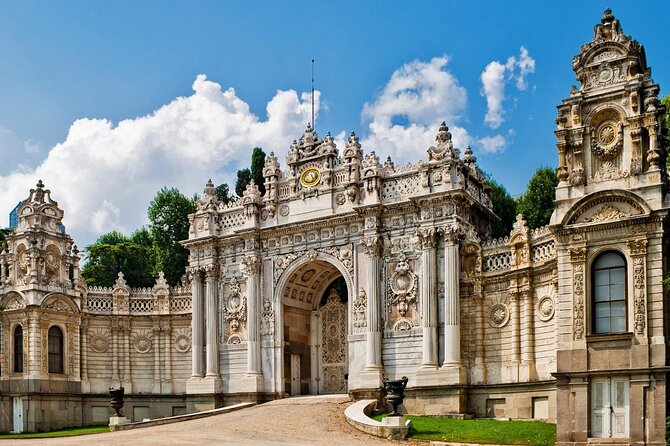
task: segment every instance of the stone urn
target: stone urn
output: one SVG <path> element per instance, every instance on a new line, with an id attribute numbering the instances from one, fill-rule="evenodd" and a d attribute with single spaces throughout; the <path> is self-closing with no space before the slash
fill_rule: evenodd
<path id="1" fill-rule="evenodd" d="M 109 387 L 109 393 L 111 397 L 111 401 L 110 405 L 115 411 L 115 417 L 123 417 L 122 410 L 124 403 L 123 396 L 124 398 L 124 387 L 114 388 Z"/>
<path id="2" fill-rule="evenodd" d="M 384 389 L 386 393 L 386 401 L 392 406 L 393 410 L 388 416 L 402 416 L 398 411 L 398 407 L 402 404 L 404 397 L 404 393 L 408 380 L 407 376 L 403 376 L 400 380 L 389 380 L 385 378 L 383 382 Z"/>

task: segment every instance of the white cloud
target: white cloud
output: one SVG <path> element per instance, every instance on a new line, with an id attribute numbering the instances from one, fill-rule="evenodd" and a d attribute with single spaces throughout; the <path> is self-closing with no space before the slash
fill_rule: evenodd
<path id="1" fill-rule="evenodd" d="M 521 46 L 519 57 L 510 56 L 504 65 L 498 61 L 493 61 L 488 64 L 480 75 L 480 79 L 482 84 L 481 94 L 486 97 L 487 105 L 487 112 L 484 118 L 484 123 L 493 129 L 497 129 L 505 121 L 505 111 L 503 105 L 505 98 L 505 88 L 508 83 L 513 80 L 517 89 L 522 91 L 527 89 L 526 77 L 535 71 L 535 61 L 529 54 L 526 48 Z"/>
<path id="2" fill-rule="evenodd" d="M 503 135 L 497 135 L 490 137 L 482 137 L 477 140 L 479 151 L 486 154 L 498 153 L 504 151 L 507 145 L 507 141 Z"/>
<path id="3" fill-rule="evenodd" d="M 113 229 L 129 232 L 145 223 L 148 204 L 162 186 L 176 187 L 188 195 L 200 192 L 210 176 L 217 184 L 232 180 L 232 174 L 238 165 L 247 166 L 250 162 L 251 149 L 258 145 L 268 152 L 273 151 L 283 158 L 291 140 L 300 136 L 311 115 L 310 97 L 306 92 L 299 96 L 294 90 L 278 91 L 266 106 L 266 116 L 263 120 L 251 112 L 248 104 L 238 97 L 233 88 L 222 90 L 220 85 L 199 74 L 193 84 L 194 95 L 177 98 L 148 115 L 119 122 L 116 126 L 104 119 L 79 119 L 73 123 L 65 140 L 51 149 L 43 162 L 35 168 L 16 169 L 0 177 L 0 190 L 4 191 L 0 205 L 0 215 L 6 216 L 18 201 L 27 197 L 28 191 L 41 177 L 65 212 L 65 225 L 80 246 L 90 243 L 100 234 Z M 319 92 L 316 92 L 316 110 L 319 105 Z"/>
<path id="4" fill-rule="evenodd" d="M 467 92 L 459 83 L 455 76 L 446 70 L 449 60 L 447 56 L 433 58 L 429 63 L 416 60 L 404 65 L 395 71 L 373 104 L 366 103 L 363 110 L 363 118 L 368 124 L 369 133 L 362 143 L 366 152 L 373 150 L 383 158 L 389 155 L 397 162 L 414 161 L 425 158 L 427 148 L 432 144 L 440 122 L 446 121 L 453 136 L 454 144 L 458 147 L 463 147 L 471 141 L 466 130 L 458 125 L 467 103 Z"/>

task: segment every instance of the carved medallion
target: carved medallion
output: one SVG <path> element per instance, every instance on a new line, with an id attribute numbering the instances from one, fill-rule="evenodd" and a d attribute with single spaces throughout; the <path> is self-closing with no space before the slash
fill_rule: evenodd
<path id="1" fill-rule="evenodd" d="M 304 187 L 309 188 L 317 186 L 321 180 L 321 173 L 319 169 L 315 167 L 306 168 L 302 173 L 300 177 L 300 184 Z"/>
<path id="2" fill-rule="evenodd" d="M 103 353 L 107 351 L 109 346 L 109 342 L 107 338 L 104 334 L 99 333 L 92 335 L 89 341 L 92 351 L 99 353 Z"/>
<path id="3" fill-rule="evenodd" d="M 538 308 L 539 317 L 541 321 L 547 321 L 551 320 L 554 315 L 555 311 L 555 307 L 553 299 L 549 296 L 544 296 L 538 301 L 537 310 Z"/>
<path id="4" fill-rule="evenodd" d="M 491 307 L 490 314 L 490 322 L 492 326 L 499 328 L 504 327 L 508 322 L 510 317 L 509 310 L 505 304 L 501 303 L 496 303 Z"/>

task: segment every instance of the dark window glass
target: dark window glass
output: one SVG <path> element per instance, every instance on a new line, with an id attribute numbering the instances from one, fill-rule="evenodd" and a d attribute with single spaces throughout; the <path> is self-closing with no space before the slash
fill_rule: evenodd
<path id="1" fill-rule="evenodd" d="M 52 326 L 48 332 L 48 359 L 49 373 L 63 373 L 63 335 L 61 329 L 56 326 Z"/>
<path id="2" fill-rule="evenodd" d="M 17 325 L 14 332 L 14 369 L 13 367 L 14 372 L 19 373 L 23 372 L 23 330 L 21 325 Z"/>
<path id="3" fill-rule="evenodd" d="M 593 331 L 596 334 L 622 332 L 626 332 L 626 263 L 622 255 L 612 252 L 600 255 L 593 264 L 592 277 Z"/>

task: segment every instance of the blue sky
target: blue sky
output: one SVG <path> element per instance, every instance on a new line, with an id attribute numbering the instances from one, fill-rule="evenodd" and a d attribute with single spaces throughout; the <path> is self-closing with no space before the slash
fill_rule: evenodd
<path id="1" fill-rule="evenodd" d="M 609 5 L 627 33 L 645 46 L 653 77 L 666 95 L 670 84 L 667 27 L 670 3 L 663 1 L 466 2 L 460 1 L 423 2 L 359 1 L 317 2 L 251 2 L 122 1 L 0 2 L 0 214 L 5 215 L 41 176 L 66 211 L 66 224 L 81 246 L 90 243 L 98 234 L 113 229 L 129 232 L 146 222 L 146 207 L 161 185 L 174 186 L 188 194 L 200 191 L 210 176 L 218 183 L 232 180 L 236 169 L 247 164 L 254 144 L 284 155 L 292 139 L 299 137 L 309 116 L 310 62 L 316 59 L 316 87 L 319 93 L 317 131 L 322 135 L 329 130 L 339 141 L 353 129 L 361 138 L 365 148 L 403 163 L 423 158 L 441 120 L 446 119 L 458 145 L 471 144 L 480 165 L 513 194 L 519 194 L 538 165 L 556 165 L 554 129 L 555 107 L 576 82 L 570 59 L 592 36 L 592 29 Z"/>

